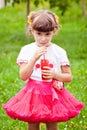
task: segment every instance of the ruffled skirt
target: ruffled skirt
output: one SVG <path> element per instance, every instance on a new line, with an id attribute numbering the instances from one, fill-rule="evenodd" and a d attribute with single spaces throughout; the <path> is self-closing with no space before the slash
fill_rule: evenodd
<path id="1" fill-rule="evenodd" d="M 69 119 L 74 117 L 78 115 L 83 107 L 84 105 L 83 103 L 78 101 L 71 93 L 64 88 L 61 90 L 55 89 L 52 82 L 45 82 L 33 80 L 29 80 L 23 89 L 22 89 L 13 97 L 5 104 L 2 105 L 6 112 L 8 116 L 9 116 L 12 118 L 31 123 L 36 123 L 43 122 L 47 123 L 48 122 L 61 122 L 69 120 Z"/>

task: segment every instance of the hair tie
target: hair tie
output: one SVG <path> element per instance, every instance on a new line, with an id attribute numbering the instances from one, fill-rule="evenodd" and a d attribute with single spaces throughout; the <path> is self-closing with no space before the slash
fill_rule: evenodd
<path id="1" fill-rule="evenodd" d="M 59 22 L 59 17 L 58 16 L 54 14 L 55 20 L 58 25 Z"/>
<path id="2" fill-rule="evenodd" d="M 28 17 L 27 23 L 32 24 L 31 15 L 31 13 Z"/>

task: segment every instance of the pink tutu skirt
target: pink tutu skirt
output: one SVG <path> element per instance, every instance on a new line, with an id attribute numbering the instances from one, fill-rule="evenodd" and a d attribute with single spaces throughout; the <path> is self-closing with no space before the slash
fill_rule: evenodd
<path id="1" fill-rule="evenodd" d="M 53 82 L 47 82 L 32 80 L 32 79 L 28 81 L 28 82 L 23 89 L 22 89 L 13 97 L 5 104 L 2 105 L 6 112 L 8 116 L 9 116 L 12 118 L 31 123 L 36 123 L 43 122 L 47 123 L 48 122 L 61 122 L 69 120 L 69 119 L 74 117 L 78 115 L 83 107 L 84 105 L 83 103 L 78 101 L 73 95 L 64 88 L 62 90 L 58 90 L 53 87 Z"/>

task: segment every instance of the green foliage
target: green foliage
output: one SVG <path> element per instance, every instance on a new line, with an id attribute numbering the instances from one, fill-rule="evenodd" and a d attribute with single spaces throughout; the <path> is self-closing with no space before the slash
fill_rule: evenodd
<path id="1" fill-rule="evenodd" d="M 70 7 L 70 1 L 68 0 L 54 0 L 56 1 L 52 0 L 49 0 L 50 4 L 50 6 L 51 8 L 56 7 L 60 9 L 61 10 L 61 14 L 64 15 L 64 14 L 67 9 L 69 5 Z"/>
<path id="2" fill-rule="evenodd" d="M 14 0 L 12 1 L 12 5 L 13 7 L 16 2 L 18 4 L 22 1 L 20 0 Z M 7 4 L 7 2 L 11 2 L 11 0 L 5 0 L 5 4 Z"/>
<path id="3" fill-rule="evenodd" d="M 21 0 L 13 0 L 13 2 L 18 3 L 20 3 Z M 5 2 L 10 2 L 12 0 L 5 0 Z"/>
<path id="4" fill-rule="evenodd" d="M 34 0 L 32 1 L 36 7 L 40 5 L 41 3 L 42 5 L 45 1 L 49 1 L 47 0 Z"/>
<path id="5" fill-rule="evenodd" d="M 35 7 L 36 6 L 40 5 L 39 4 L 39 0 L 34 0 Z"/>
<path id="6" fill-rule="evenodd" d="M 67 9 L 69 5 L 70 7 L 70 3 L 69 0 L 62 0 L 64 1 L 59 0 L 58 6 L 62 13 L 60 14 L 64 15 L 64 14 Z"/>
<path id="7" fill-rule="evenodd" d="M 77 0 L 73 0 L 77 3 L 81 2 L 78 0 Z"/>
<path id="8" fill-rule="evenodd" d="M 7 100 L 13 96 L 24 86 L 25 82 L 21 81 L 19 77 L 19 68 L 16 64 L 16 59 L 20 50 L 23 45 L 28 44 L 34 41 L 33 37 L 31 35 L 27 40 L 25 35 L 26 17 L 26 8 L 25 4 L 21 3 L 22 4 L 17 4 L 14 8 L 12 7 L 7 7 L 3 9 L 0 10 L 0 17 L 1 15 L 0 22 L 0 73 L 0 123 L 0 130 L 26 130 L 27 128 L 27 123 L 21 122 L 20 121 L 11 119 L 7 116 L 2 108 L 1 104 L 7 102 Z M 76 96 L 76 98 L 85 103 L 85 106 L 80 115 L 75 118 L 74 118 L 67 122 L 59 123 L 58 124 L 59 130 L 87 130 L 87 78 L 87 23 L 87 19 L 82 17 L 81 16 L 81 8 L 77 7 L 78 6 L 74 4 L 64 15 L 63 17 L 61 16 L 59 11 L 55 8 L 51 9 L 52 11 L 60 16 L 60 22 L 62 26 L 62 29 L 54 36 L 53 41 L 55 43 L 64 48 L 67 52 L 70 60 L 72 73 L 73 75 L 73 80 L 71 83 L 65 84 L 65 86 L 72 94 Z M 45 125 L 41 123 L 41 130 L 45 130 Z M 32 10 L 33 10 L 37 8 L 32 8 Z M 33 4 L 32 7 L 34 7 Z"/>
<path id="9" fill-rule="evenodd" d="M 5 2 L 10 2 L 10 0 L 5 0 Z"/>
<path id="10" fill-rule="evenodd" d="M 72 0 L 74 1 L 70 0 L 31 0 L 33 1 L 27 0 L 13 0 L 12 5 L 14 6 L 15 3 L 19 3 L 24 2 L 29 3 L 27 2 L 32 3 L 37 7 L 39 6 L 37 5 L 45 4 L 43 3 L 48 2 L 50 6 L 50 8 L 56 8 L 61 11 L 61 15 L 63 16 L 69 8 L 72 8 L 70 7 L 74 4 L 72 3 L 77 3 L 78 7 L 79 5 L 82 6 L 81 0 Z M 86 7 L 87 1 L 84 0 L 84 4 Z M 10 2 L 10 0 L 5 0 L 5 3 Z M 30 3 L 30 9 L 32 5 Z M 84 10 L 86 10 L 85 7 Z M 30 10 L 29 8 L 28 10 Z"/>

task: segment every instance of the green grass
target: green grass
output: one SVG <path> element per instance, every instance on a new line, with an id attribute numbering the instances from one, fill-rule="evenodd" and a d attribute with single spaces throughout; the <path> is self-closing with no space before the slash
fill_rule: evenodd
<path id="1" fill-rule="evenodd" d="M 16 5 L 14 8 L 10 7 L 0 10 L 0 61 L 0 129 L 3 130 L 26 130 L 27 128 L 27 123 L 21 122 L 17 120 L 15 121 L 6 116 L 5 112 L 4 111 L 1 106 L 2 103 L 5 102 L 14 95 L 22 88 L 25 83 L 19 79 L 19 68 L 16 64 L 16 59 L 20 50 L 20 48 L 24 45 L 32 42 L 33 38 L 31 37 L 27 40 L 25 36 L 25 28 L 26 26 L 25 21 L 26 11 L 24 3 L 23 5 Z M 65 17 L 60 16 L 61 25 L 62 23 L 62 28 L 58 34 L 54 36 L 53 41 L 55 43 L 66 49 L 67 52 L 70 60 L 72 73 L 73 75 L 73 80 L 70 84 L 66 84 L 67 89 L 73 94 L 81 101 L 85 102 L 85 106 L 80 115 L 75 118 L 74 118 L 67 122 L 63 123 L 59 123 L 59 130 L 87 130 L 87 79 L 87 42 L 87 23 L 86 21 L 87 19 L 82 17 L 81 15 L 76 17 L 75 14 L 74 10 L 72 11 L 73 13 L 71 17 L 69 12 L 65 13 Z M 46 125 L 42 124 L 41 125 L 42 130 L 45 130 L 45 126 Z"/>

